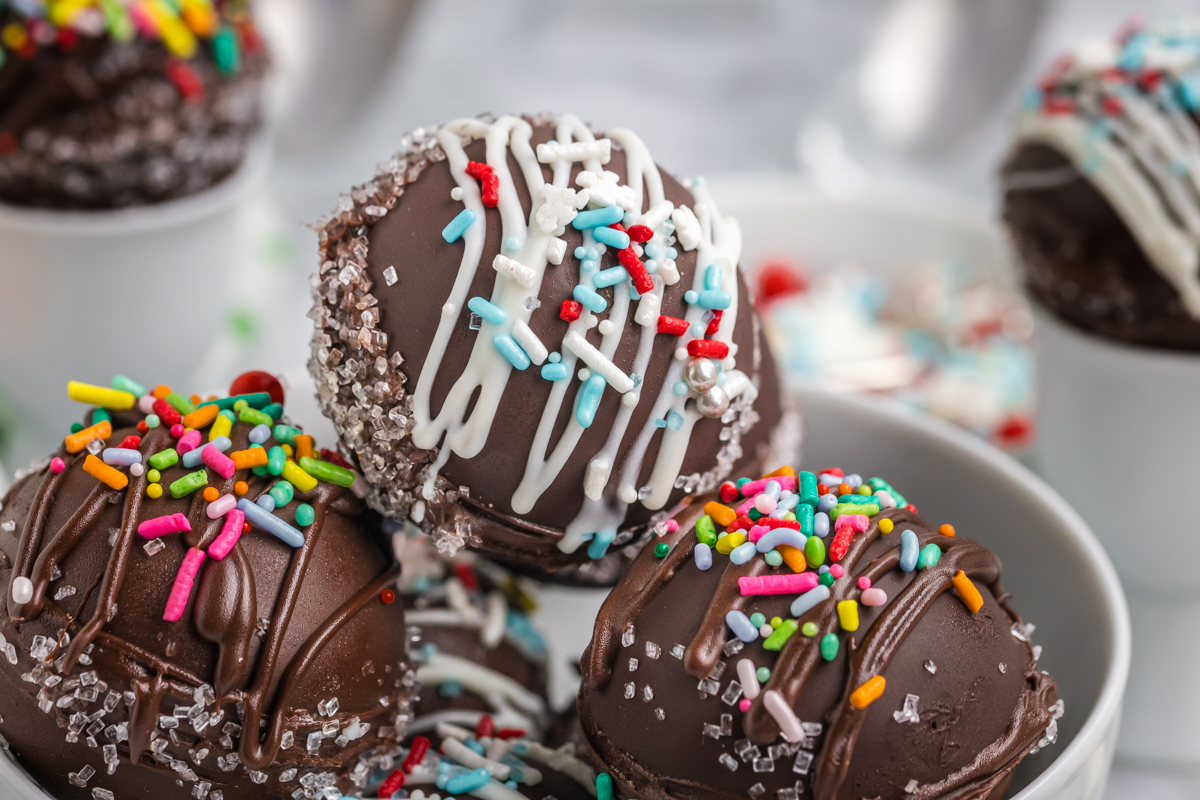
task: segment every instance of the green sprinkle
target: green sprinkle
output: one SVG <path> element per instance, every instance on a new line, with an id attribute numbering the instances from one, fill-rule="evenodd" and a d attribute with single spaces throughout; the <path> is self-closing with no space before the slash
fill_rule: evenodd
<path id="1" fill-rule="evenodd" d="M 260 410 L 272 417 L 272 419 L 277 420 L 282 417 L 283 411 L 283 405 L 279 403 L 271 403 Z"/>
<path id="2" fill-rule="evenodd" d="M 659 558 L 664 558 L 669 554 L 670 548 L 668 544 L 664 542 L 660 542 L 655 545 L 654 553 Z"/>
<path id="3" fill-rule="evenodd" d="M 879 513 L 880 507 L 877 502 L 858 503 L 854 502 L 847 502 L 836 505 L 829 513 L 831 521 L 835 521 L 841 514 L 848 514 L 852 515 L 861 514 L 872 516 Z M 873 500 L 873 498 L 863 498 L 866 499 Z"/>
<path id="4" fill-rule="evenodd" d="M 811 622 L 805 622 L 801 627 L 801 633 L 806 637 L 810 638 L 816 636 L 818 629 L 816 623 L 809 621 Z"/>
<path id="5" fill-rule="evenodd" d="M 756 672 L 756 677 L 760 683 L 765 683 L 770 680 L 771 670 L 767 667 L 759 667 Z"/>
<path id="6" fill-rule="evenodd" d="M 775 615 L 770 621 L 770 623 L 773 628 L 777 628 L 781 625 L 783 621 L 781 617 Z"/>
<path id="7" fill-rule="evenodd" d="M 81 422 L 75 422 L 71 424 L 69 429 L 71 434 L 77 433 L 84 428 Z"/>
<path id="8" fill-rule="evenodd" d="M 356 477 L 354 472 L 327 461 L 306 457 L 299 458 L 298 466 L 315 478 L 344 487 L 352 486 Z"/>
<path id="9" fill-rule="evenodd" d="M 159 416 L 153 413 L 146 416 L 145 421 L 149 429 L 155 429 L 159 427 L 161 423 Z"/>
<path id="10" fill-rule="evenodd" d="M 715 546 L 717 539 L 714 522 L 710 515 L 704 514 L 696 522 L 695 527 L 696 535 L 699 542 L 709 545 L 710 547 Z"/>
<path id="11" fill-rule="evenodd" d="M 837 636 L 831 632 L 821 638 L 820 649 L 822 657 L 827 661 L 831 661 L 837 656 L 839 648 L 839 641 Z"/>
<path id="12" fill-rule="evenodd" d="M 789 521 L 795 521 L 797 516 L 791 512 L 789 512 L 784 515 L 783 519 Z"/>
<path id="13" fill-rule="evenodd" d="M 165 399 L 168 404 L 182 415 L 190 414 L 195 411 L 195 408 L 189 400 L 175 392 L 171 392 Z"/>
<path id="14" fill-rule="evenodd" d="M 747 477 L 743 477 L 736 480 L 736 485 L 739 490 L 740 491 L 743 486 L 747 483 L 751 482 L 751 479 Z"/>
<path id="15" fill-rule="evenodd" d="M 761 628 L 766 622 L 766 618 L 764 614 L 757 612 L 751 614 L 749 618 L 752 625 L 756 628 Z"/>
<path id="16" fill-rule="evenodd" d="M 886 481 L 877 477 L 872 477 L 867 482 L 875 491 L 884 491 L 888 492 L 900 507 L 907 505 L 907 501 L 905 497 L 898 492 Z"/>
<path id="17" fill-rule="evenodd" d="M 201 469 L 184 476 L 171 483 L 169 489 L 172 497 L 178 499 L 187 495 L 207 485 L 208 481 L 207 474 L 205 469 Z"/>
<path id="18" fill-rule="evenodd" d="M 840 504 L 844 504 L 861 505 L 873 502 L 871 498 L 858 493 L 841 495 L 838 499 Z"/>
<path id="19" fill-rule="evenodd" d="M 283 424 L 276 424 L 272 430 L 272 434 L 276 441 L 282 444 L 293 444 L 295 436 L 303 433 L 297 428 Z"/>
<path id="20" fill-rule="evenodd" d="M 179 456 L 177 452 L 174 448 L 170 448 L 160 451 L 149 457 L 148 461 L 151 466 L 158 470 L 164 470 L 176 464 L 179 460 Z"/>
<path id="21" fill-rule="evenodd" d="M 798 625 L 797 621 L 793 620 L 786 620 L 764 641 L 763 648 L 767 650 L 778 651 L 791 637 L 797 631 Z"/>
<path id="22" fill-rule="evenodd" d="M 279 481 L 269 490 L 268 494 L 274 499 L 277 507 L 285 506 L 291 502 L 294 496 L 294 489 L 290 483 L 286 481 Z"/>
<path id="23" fill-rule="evenodd" d="M 597 800 L 614 800 L 614 795 L 612 779 L 610 775 L 605 772 L 601 772 L 596 777 L 596 790 Z"/>
<path id="24" fill-rule="evenodd" d="M 238 42 L 230 26 L 222 26 L 212 39 L 213 58 L 220 72 L 226 75 L 230 75 L 238 71 L 241 63 Z"/>
<path id="25" fill-rule="evenodd" d="M 825 586 L 832 586 L 835 580 L 831 572 L 827 572 L 821 573 L 818 579 L 819 584 Z"/>
<path id="26" fill-rule="evenodd" d="M 238 418 L 241 422 L 253 425 L 263 424 L 268 425 L 272 424 L 274 420 L 267 414 L 259 410 L 253 409 L 247 406 L 238 412 Z"/>
<path id="27" fill-rule="evenodd" d="M 800 522 L 800 531 L 805 537 L 809 537 L 813 536 L 814 530 L 814 510 L 813 506 L 801 503 L 796 507 L 792 513 L 793 518 Z"/>
<path id="28" fill-rule="evenodd" d="M 782 565 L 783 561 L 782 556 L 778 551 L 774 549 L 765 554 L 765 560 L 767 564 L 773 567 L 778 567 Z"/>
<path id="29" fill-rule="evenodd" d="M 232 410 L 233 410 L 235 414 L 238 413 L 244 409 L 249 407 L 249 404 L 243 399 L 239 399 L 234 402 Z"/>
<path id="30" fill-rule="evenodd" d="M 942 552 L 940 547 L 936 544 L 930 543 L 923 547 L 918 555 L 917 564 L 917 569 L 920 570 L 936 565 L 940 559 Z"/>
<path id="31" fill-rule="evenodd" d="M 231 424 L 236 422 L 237 418 L 235 413 L 228 409 L 224 409 L 217 415 L 227 419 Z"/>
<path id="32" fill-rule="evenodd" d="M 819 499 L 817 491 L 817 486 L 818 482 L 814 473 L 805 471 L 799 472 L 800 502 L 811 506 L 816 506 Z"/>
<path id="33" fill-rule="evenodd" d="M 824 564 L 826 555 L 825 545 L 821 538 L 815 536 L 811 536 L 805 541 L 804 551 L 805 559 L 809 567 L 814 569 Z"/>
<path id="34" fill-rule="evenodd" d="M 108 421 L 111 423 L 112 419 L 110 414 L 105 409 L 99 408 L 92 409 L 91 422 L 92 426 L 102 421 Z"/>
<path id="35" fill-rule="evenodd" d="M 203 402 L 200 406 L 216 405 L 223 410 L 233 409 L 235 405 L 240 401 L 244 401 L 252 408 L 262 408 L 271 403 L 270 393 L 265 392 L 260 392 L 227 397 Z"/>
<path id="36" fill-rule="evenodd" d="M 147 394 L 147 390 L 140 384 L 122 375 L 116 375 L 112 380 L 111 384 L 112 388 L 128 392 L 138 397 Z"/>
<path id="37" fill-rule="evenodd" d="M 301 526 L 307 526 L 312 524 L 315 518 L 315 512 L 311 505 L 306 503 L 302 503 L 297 506 L 295 513 L 296 522 Z"/>
<path id="38" fill-rule="evenodd" d="M 151 468 L 147 473 L 147 478 L 150 483 L 155 483 L 159 482 L 161 478 L 161 474 L 159 470 Z"/>
<path id="39" fill-rule="evenodd" d="M 755 507 L 752 507 L 749 511 L 747 516 L 753 521 L 757 521 L 757 520 L 764 515 Z"/>
<path id="40" fill-rule="evenodd" d="M 278 445 L 270 448 L 268 455 L 267 471 L 272 475 L 277 476 L 281 474 L 286 463 L 287 457 L 287 453 Z"/>

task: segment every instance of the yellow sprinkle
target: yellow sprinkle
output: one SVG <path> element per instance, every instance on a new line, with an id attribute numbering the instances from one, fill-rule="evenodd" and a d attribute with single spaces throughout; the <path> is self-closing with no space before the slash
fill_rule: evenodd
<path id="1" fill-rule="evenodd" d="M 976 613 L 982 608 L 983 598 L 976 587 L 963 570 L 958 570 L 952 579 L 952 585 L 972 614 Z"/>
<path id="2" fill-rule="evenodd" d="M 880 532 L 886 534 L 892 532 L 894 526 L 893 521 L 887 518 L 879 519 L 878 526 Z"/>
<path id="3" fill-rule="evenodd" d="M 64 444 L 68 453 L 77 453 L 84 449 L 90 442 L 96 439 L 108 439 L 112 434 L 112 425 L 107 419 L 65 437 Z"/>
<path id="4" fill-rule="evenodd" d="M 158 499 L 162 494 L 163 490 L 161 485 L 157 483 L 150 483 L 146 489 L 146 494 L 152 499 Z"/>
<path id="5" fill-rule="evenodd" d="M 837 603 L 837 611 L 842 629 L 852 632 L 856 631 L 859 626 L 858 603 L 854 600 L 844 600 Z"/>
<path id="6" fill-rule="evenodd" d="M 288 457 L 292 457 L 294 454 L 293 447 L 289 444 L 285 443 L 280 445 Z"/>
<path id="7" fill-rule="evenodd" d="M 101 460 L 90 453 L 86 458 L 82 469 L 114 490 L 120 491 L 128 485 L 128 477 L 118 470 L 106 464 Z"/>
<path id="8" fill-rule="evenodd" d="M 778 545 L 776 549 L 781 553 L 784 563 L 796 573 L 804 572 L 807 567 L 807 564 L 801 549 L 787 545 Z"/>
<path id="9" fill-rule="evenodd" d="M 296 490 L 302 493 L 310 491 L 317 485 L 318 481 L 302 469 L 294 462 L 290 460 L 285 463 L 280 476 L 294 486 Z"/>
<path id="10" fill-rule="evenodd" d="M 174 56 L 184 59 L 188 59 L 195 55 L 197 48 L 196 38 L 188 27 L 165 0 L 154 0 L 146 5 L 158 27 L 160 37 L 166 47 Z"/>
<path id="11" fill-rule="evenodd" d="M 197 429 L 202 428 L 212 423 L 219 413 L 219 407 L 215 405 L 201 406 L 194 411 L 182 417 L 182 424 L 187 428 Z"/>
<path id="12" fill-rule="evenodd" d="M 714 502 L 708 502 L 704 508 L 704 512 L 708 515 L 721 527 L 727 527 L 735 521 L 737 516 L 734 510 L 720 503 Z"/>
<path id="13" fill-rule="evenodd" d="M 747 535 L 742 531 L 736 531 L 724 535 L 719 538 L 716 544 L 717 552 L 727 555 L 734 549 L 747 541 Z"/>
<path id="14" fill-rule="evenodd" d="M 221 436 L 228 437 L 232 427 L 232 423 L 228 417 L 218 415 L 214 420 L 208 438 L 210 442 Z"/>
<path id="15" fill-rule="evenodd" d="M 92 0 L 57 0 L 50 7 L 48 17 L 56 26 L 63 27 L 71 25 L 82 10 L 93 4 Z"/>
<path id="16" fill-rule="evenodd" d="M 137 398 L 131 393 L 120 390 L 83 383 L 71 380 L 68 384 L 68 394 L 70 399 L 91 405 L 116 410 L 123 410 L 132 408 Z"/>
<path id="17" fill-rule="evenodd" d="M 857 709 L 864 709 L 881 696 L 886 688 L 886 679 L 881 676 L 874 676 L 856 689 L 850 696 L 850 702 Z"/>
<path id="18" fill-rule="evenodd" d="M 23 26 L 15 21 L 5 26 L 0 34 L 0 40 L 6 46 L 11 49 L 16 50 L 23 48 L 29 39 Z"/>

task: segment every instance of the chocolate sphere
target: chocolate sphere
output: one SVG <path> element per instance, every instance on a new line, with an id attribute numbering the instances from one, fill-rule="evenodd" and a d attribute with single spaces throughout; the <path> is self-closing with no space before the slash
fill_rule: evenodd
<path id="1" fill-rule="evenodd" d="M 714 521 L 752 512 L 739 497 L 732 511 L 715 496 L 697 497 L 661 535 L 659 548 L 646 548 L 606 601 L 597 619 L 592 642 L 584 656 L 578 706 L 585 740 L 628 798 L 813 798 L 1000 797 L 1016 765 L 1031 750 L 1054 742 L 1060 710 L 1053 680 L 1038 668 L 1027 633 L 1000 586 L 1000 562 L 992 552 L 970 539 L 933 532 L 886 483 L 870 497 L 851 495 L 820 502 L 838 526 L 818 548 L 805 545 L 817 541 L 816 478 L 801 472 L 800 498 L 780 492 L 779 509 L 795 508 L 778 516 L 738 516 L 714 542 Z"/>
<path id="2" fill-rule="evenodd" d="M 317 225 L 322 263 L 314 284 L 316 334 L 310 364 L 324 409 L 371 486 L 369 500 L 380 512 L 421 525 L 447 554 L 468 545 L 510 562 L 550 571 L 582 565 L 636 539 L 653 515 L 666 513 L 688 494 L 713 488 L 736 469 L 761 462 L 774 447 L 786 449 L 796 424 L 784 424 L 775 368 L 737 266 L 741 237 L 735 222 L 722 216 L 700 180 L 688 187 L 658 169 L 641 139 L 624 129 L 601 138 L 572 115 L 468 119 L 414 132 L 372 181 L 343 196 L 334 214 Z M 717 415 L 719 396 L 705 401 L 713 419 L 700 415 L 699 394 L 682 380 L 683 363 L 691 355 L 718 361 L 729 410 Z"/>
<path id="3" fill-rule="evenodd" d="M 137 797 L 247 800 L 294 795 L 316 797 L 327 786 L 346 793 L 365 783 L 380 761 L 396 750 L 409 716 L 413 674 L 406 657 L 403 611 L 390 587 L 400 575 L 372 512 L 346 488 L 287 469 L 283 482 L 256 464 L 254 441 L 282 455 L 275 436 L 286 436 L 303 452 L 303 436 L 283 423 L 270 430 L 253 407 L 239 411 L 240 422 L 217 418 L 226 431 L 224 444 L 203 407 L 182 419 L 196 431 L 173 437 L 166 403 L 162 405 L 163 424 L 149 429 L 137 410 L 88 413 L 92 426 L 68 437 L 58 452 L 16 482 L 0 510 L 0 582 L 7 600 L 0 627 L 6 658 L 0 660 L 0 729 L 17 761 L 53 796 L 62 800 Z M 200 451 L 201 464 L 191 466 L 186 442 Z M 194 475 L 190 493 L 177 482 Z M 266 394 L 250 396 L 262 406 L 270 399 Z M 258 512 L 232 506 L 236 498 Z M 191 401 L 171 395 L 186 411 Z"/>
<path id="4" fill-rule="evenodd" d="M 1060 58 L 1037 86 L 1018 122 L 1015 139 L 1002 170 L 1004 217 L 1022 260 L 1027 286 L 1035 299 L 1055 315 L 1079 329 L 1120 341 L 1162 348 L 1200 351 L 1200 194 L 1194 178 L 1200 168 L 1200 99 L 1191 88 L 1191 77 L 1200 65 L 1200 28 L 1192 17 L 1127 29 L 1109 44 L 1099 43 Z"/>

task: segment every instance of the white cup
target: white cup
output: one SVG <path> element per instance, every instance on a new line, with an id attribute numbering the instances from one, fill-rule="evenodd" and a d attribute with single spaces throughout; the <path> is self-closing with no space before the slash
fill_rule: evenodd
<path id="1" fill-rule="evenodd" d="M 0 393 L 9 401 L 16 424 L 11 463 L 19 465 L 50 448 L 50 438 L 60 437 L 83 410 L 66 397 L 66 382 L 71 379 L 107 385 L 114 373 L 124 373 L 138 381 L 182 385 L 208 347 L 223 318 L 229 287 L 235 279 L 239 204 L 265 176 L 269 153 L 265 138 L 251 146 L 241 167 L 224 181 L 195 195 L 154 205 L 110 211 L 59 211 L 0 205 Z"/>
<path id="2" fill-rule="evenodd" d="M 1134 653 L 1119 753 L 1134 760 L 1200 765 L 1200 692 L 1178 688 L 1190 685 L 1195 664 L 1200 663 L 1200 587 L 1195 577 L 1200 551 L 1200 520 L 1188 507 L 1200 475 L 1200 355 L 1129 346 L 1078 331 L 1039 310 L 1039 426 L 1037 454 L 1040 471 L 1086 519 L 1112 557 L 1127 592 L 1133 620 Z M 1153 510 L 1159 505 L 1174 512 L 1157 518 Z"/>

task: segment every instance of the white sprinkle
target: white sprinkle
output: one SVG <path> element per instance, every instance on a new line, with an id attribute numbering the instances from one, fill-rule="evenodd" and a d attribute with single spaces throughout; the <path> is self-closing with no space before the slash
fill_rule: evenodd
<path id="1" fill-rule="evenodd" d="M 590 343 L 577 330 L 569 330 L 563 340 L 563 346 L 569 349 L 588 365 L 593 371 L 603 376 L 608 385 L 620 393 L 624 394 L 635 388 L 634 381 Z"/>
<path id="2" fill-rule="evenodd" d="M 535 365 L 540 365 L 544 363 L 549 354 L 548 350 L 537 336 L 524 321 L 518 319 L 513 322 L 511 331 L 513 337 Z"/>
<path id="3" fill-rule="evenodd" d="M 547 164 L 560 160 L 576 162 L 588 160 L 597 160 L 602 164 L 607 164 L 611 157 L 611 139 L 604 138 L 599 140 L 564 143 L 553 142 L 538 144 L 536 152 L 539 163 Z"/>
<path id="4" fill-rule="evenodd" d="M 498 253 L 493 260 L 492 267 L 498 273 L 512 280 L 527 289 L 532 289 L 538 277 L 536 271 L 520 262 Z"/>
<path id="5" fill-rule="evenodd" d="M 455 186 L 451 191 L 451 198 L 456 201 L 461 201 L 463 197 L 463 191 L 461 187 Z"/>

